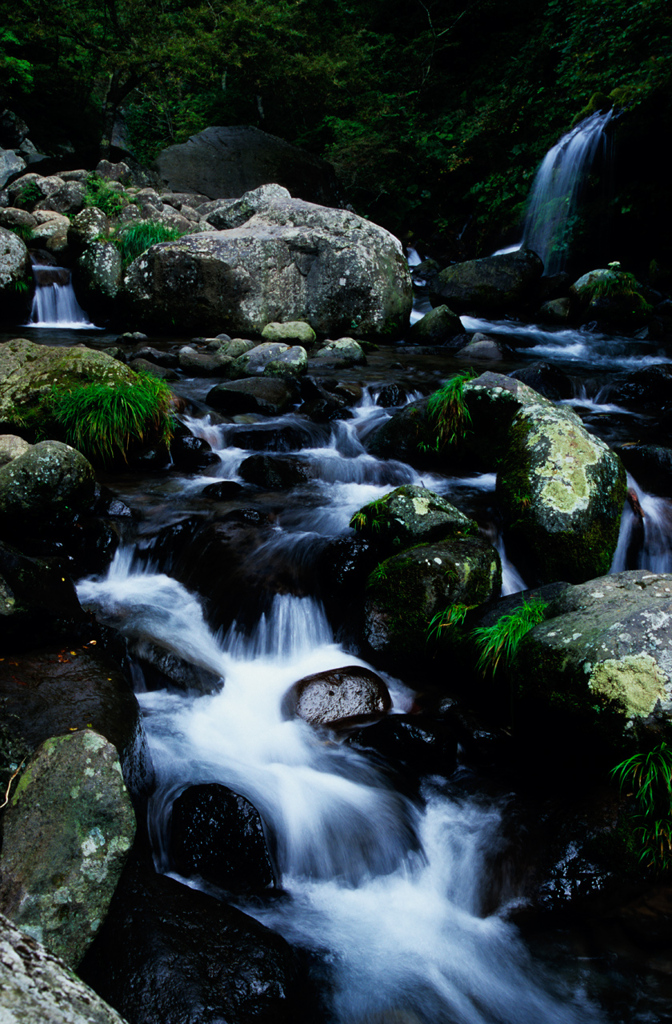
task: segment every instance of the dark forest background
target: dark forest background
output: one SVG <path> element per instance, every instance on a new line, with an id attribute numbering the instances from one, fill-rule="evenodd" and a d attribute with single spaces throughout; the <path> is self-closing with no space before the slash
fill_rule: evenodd
<path id="1" fill-rule="evenodd" d="M 332 161 L 352 206 L 409 240 L 420 241 L 451 258 L 485 254 L 516 235 L 534 171 L 547 149 L 579 119 L 596 107 L 615 106 L 614 159 L 607 199 L 613 257 L 634 266 L 669 265 L 672 248 L 672 185 L 666 144 L 672 129 L 672 4 L 665 0 L 314 0 L 55 0 L 17 0 L 5 14 L 0 34 L 0 102 L 25 118 L 37 147 L 75 166 L 94 166 L 100 155 L 121 155 L 109 145 L 122 114 L 128 150 L 148 165 L 159 150 L 211 125 L 252 124 Z"/>

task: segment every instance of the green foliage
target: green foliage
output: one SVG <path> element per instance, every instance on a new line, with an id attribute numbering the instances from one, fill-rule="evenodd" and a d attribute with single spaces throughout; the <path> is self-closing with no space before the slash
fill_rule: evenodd
<path id="1" fill-rule="evenodd" d="M 30 62 L 8 51 L 8 47 L 16 47 L 20 45 L 19 40 L 13 32 L 5 28 L 0 28 L 0 82 L 6 87 L 13 86 L 21 92 L 26 92 L 31 90 L 34 84 L 34 68 Z"/>
<path id="2" fill-rule="evenodd" d="M 472 636 L 480 650 L 476 668 L 484 675 L 489 671 L 494 675 L 501 661 L 509 665 L 515 657 L 519 643 L 528 631 L 543 621 L 547 610 L 547 603 L 540 599 L 534 598 L 528 602 L 526 601 L 512 612 L 502 615 L 493 625 L 473 630 Z"/>
<path id="3" fill-rule="evenodd" d="M 142 221 L 121 230 L 112 241 L 119 249 L 124 267 L 128 266 L 134 260 L 153 245 L 163 242 L 177 240 L 183 233 L 176 228 L 170 227 L 158 222 Z"/>
<path id="4" fill-rule="evenodd" d="M 434 615 L 429 624 L 427 631 L 427 641 L 438 641 L 444 637 L 446 631 L 454 629 L 463 624 L 471 608 L 469 606 L 461 604 L 453 604 Z"/>
<path id="5" fill-rule="evenodd" d="M 43 195 L 35 180 L 30 180 L 22 185 L 17 198 L 17 203 L 21 208 L 26 207 L 31 207 L 43 198 Z"/>
<path id="6" fill-rule="evenodd" d="M 377 532 L 381 529 L 382 522 L 387 504 L 384 496 L 369 503 L 352 516 L 349 526 L 357 531 L 367 530 Z"/>
<path id="7" fill-rule="evenodd" d="M 476 376 L 472 368 L 462 373 L 455 375 L 429 397 L 427 407 L 428 416 L 431 427 L 436 432 L 437 451 L 462 440 L 465 436 L 471 423 L 471 417 L 465 402 L 464 391 L 464 384 Z"/>
<path id="8" fill-rule="evenodd" d="M 122 194 L 112 188 L 107 180 L 93 172 L 86 177 L 86 190 L 84 202 L 87 207 L 95 207 L 99 209 L 109 217 L 115 217 L 126 207 L 127 201 Z"/>
<path id="9" fill-rule="evenodd" d="M 53 387 L 50 401 L 52 414 L 64 431 L 67 442 L 96 463 L 106 464 L 120 457 L 126 461 L 129 448 L 151 439 L 167 445 L 172 435 L 172 419 L 170 413 L 172 394 L 165 382 L 148 374 L 137 374 L 137 381 L 112 385 L 104 384 L 86 384 L 66 392 Z"/>
<path id="10" fill-rule="evenodd" d="M 631 788 L 637 809 L 634 819 L 639 861 L 660 872 L 667 872 L 672 865 L 672 750 L 664 740 L 647 752 L 638 752 L 615 766 L 610 774 L 618 780 L 621 789 Z"/>

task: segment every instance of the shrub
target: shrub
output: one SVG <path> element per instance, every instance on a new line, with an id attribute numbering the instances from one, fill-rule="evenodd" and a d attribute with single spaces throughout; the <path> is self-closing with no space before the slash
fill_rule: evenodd
<path id="1" fill-rule="evenodd" d="M 672 865 L 672 749 L 663 741 L 648 752 L 638 752 L 614 767 L 610 773 L 618 779 L 620 788 L 631 787 L 637 810 L 634 815 L 634 832 L 637 837 L 640 861 L 660 872 L 667 871 Z"/>
<path id="2" fill-rule="evenodd" d="M 126 462 L 129 448 L 152 439 L 167 445 L 172 437 L 172 418 L 170 412 L 172 394 L 165 382 L 148 374 L 137 374 L 137 381 L 112 385 L 101 383 L 85 384 L 68 391 L 52 389 L 51 402 L 53 416 L 63 429 L 67 442 L 95 462 L 105 464 L 120 457 Z"/>
<path id="3" fill-rule="evenodd" d="M 484 675 L 489 671 L 494 674 L 502 660 L 509 665 L 514 659 L 519 643 L 528 631 L 544 620 L 548 603 L 534 597 L 529 603 L 526 601 L 512 612 L 502 615 L 493 625 L 473 630 L 472 636 L 480 650 L 476 668 Z"/>
<path id="4" fill-rule="evenodd" d="M 125 268 L 140 255 L 153 245 L 163 242 L 177 240 L 183 233 L 176 228 L 170 227 L 158 222 L 148 221 L 142 221 L 122 230 L 113 241 L 119 250 Z"/>

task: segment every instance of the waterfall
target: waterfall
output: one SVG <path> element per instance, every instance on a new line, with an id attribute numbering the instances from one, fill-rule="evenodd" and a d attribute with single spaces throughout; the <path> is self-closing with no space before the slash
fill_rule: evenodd
<path id="1" fill-rule="evenodd" d="M 546 155 L 536 175 L 530 195 L 524 227 L 522 246 L 536 252 L 543 259 L 546 275 L 556 274 L 564 268 L 572 223 L 587 177 L 599 152 L 607 153 L 607 139 L 606 128 L 613 114 L 610 110 L 606 112 L 598 111 L 583 120 L 562 137 Z"/>
<path id="2" fill-rule="evenodd" d="M 75 296 L 71 281 L 71 273 L 67 268 L 42 265 L 33 265 L 33 272 L 36 286 L 31 311 L 30 322 L 24 326 L 35 327 L 52 327 L 75 329 L 94 328 L 86 313 L 79 305 Z"/>

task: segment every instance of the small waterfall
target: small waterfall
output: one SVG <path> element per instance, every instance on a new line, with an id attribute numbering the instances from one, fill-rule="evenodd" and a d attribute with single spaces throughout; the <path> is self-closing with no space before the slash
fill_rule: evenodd
<path id="1" fill-rule="evenodd" d="M 572 128 L 546 155 L 537 173 L 530 195 L 524 228 L 522 246 L 533 250 L 543 259 L 546 276 L 561 272 L 566 261 L 566 251 L 572 224 L 588 173 L 601 150 L 606 157 L 607 141 L 606 128 L 613 114 L 611 110 L 605 112 L 597 111 Z"/>
<path id="2" fill-rule="evenodd" d="M 618 543 L 610 571 L 615 573 L 631 569 L 644 569 L 658 573 L 672 573 L 672 501 L 643 491 L 628 473 L 628 496 L 623 510 Z"/>
<path id="3" fill-rule="evenodd" d="M 37 327 L 79 329 L 94 328 L 86 313 L 79 305 L 75 296 L 71 281 L 71 273 L 67 268 L 42 265 L 33 265 L 33 272 L 36 286 L 31 311 L 30 322 L 24 326 Z"/>

